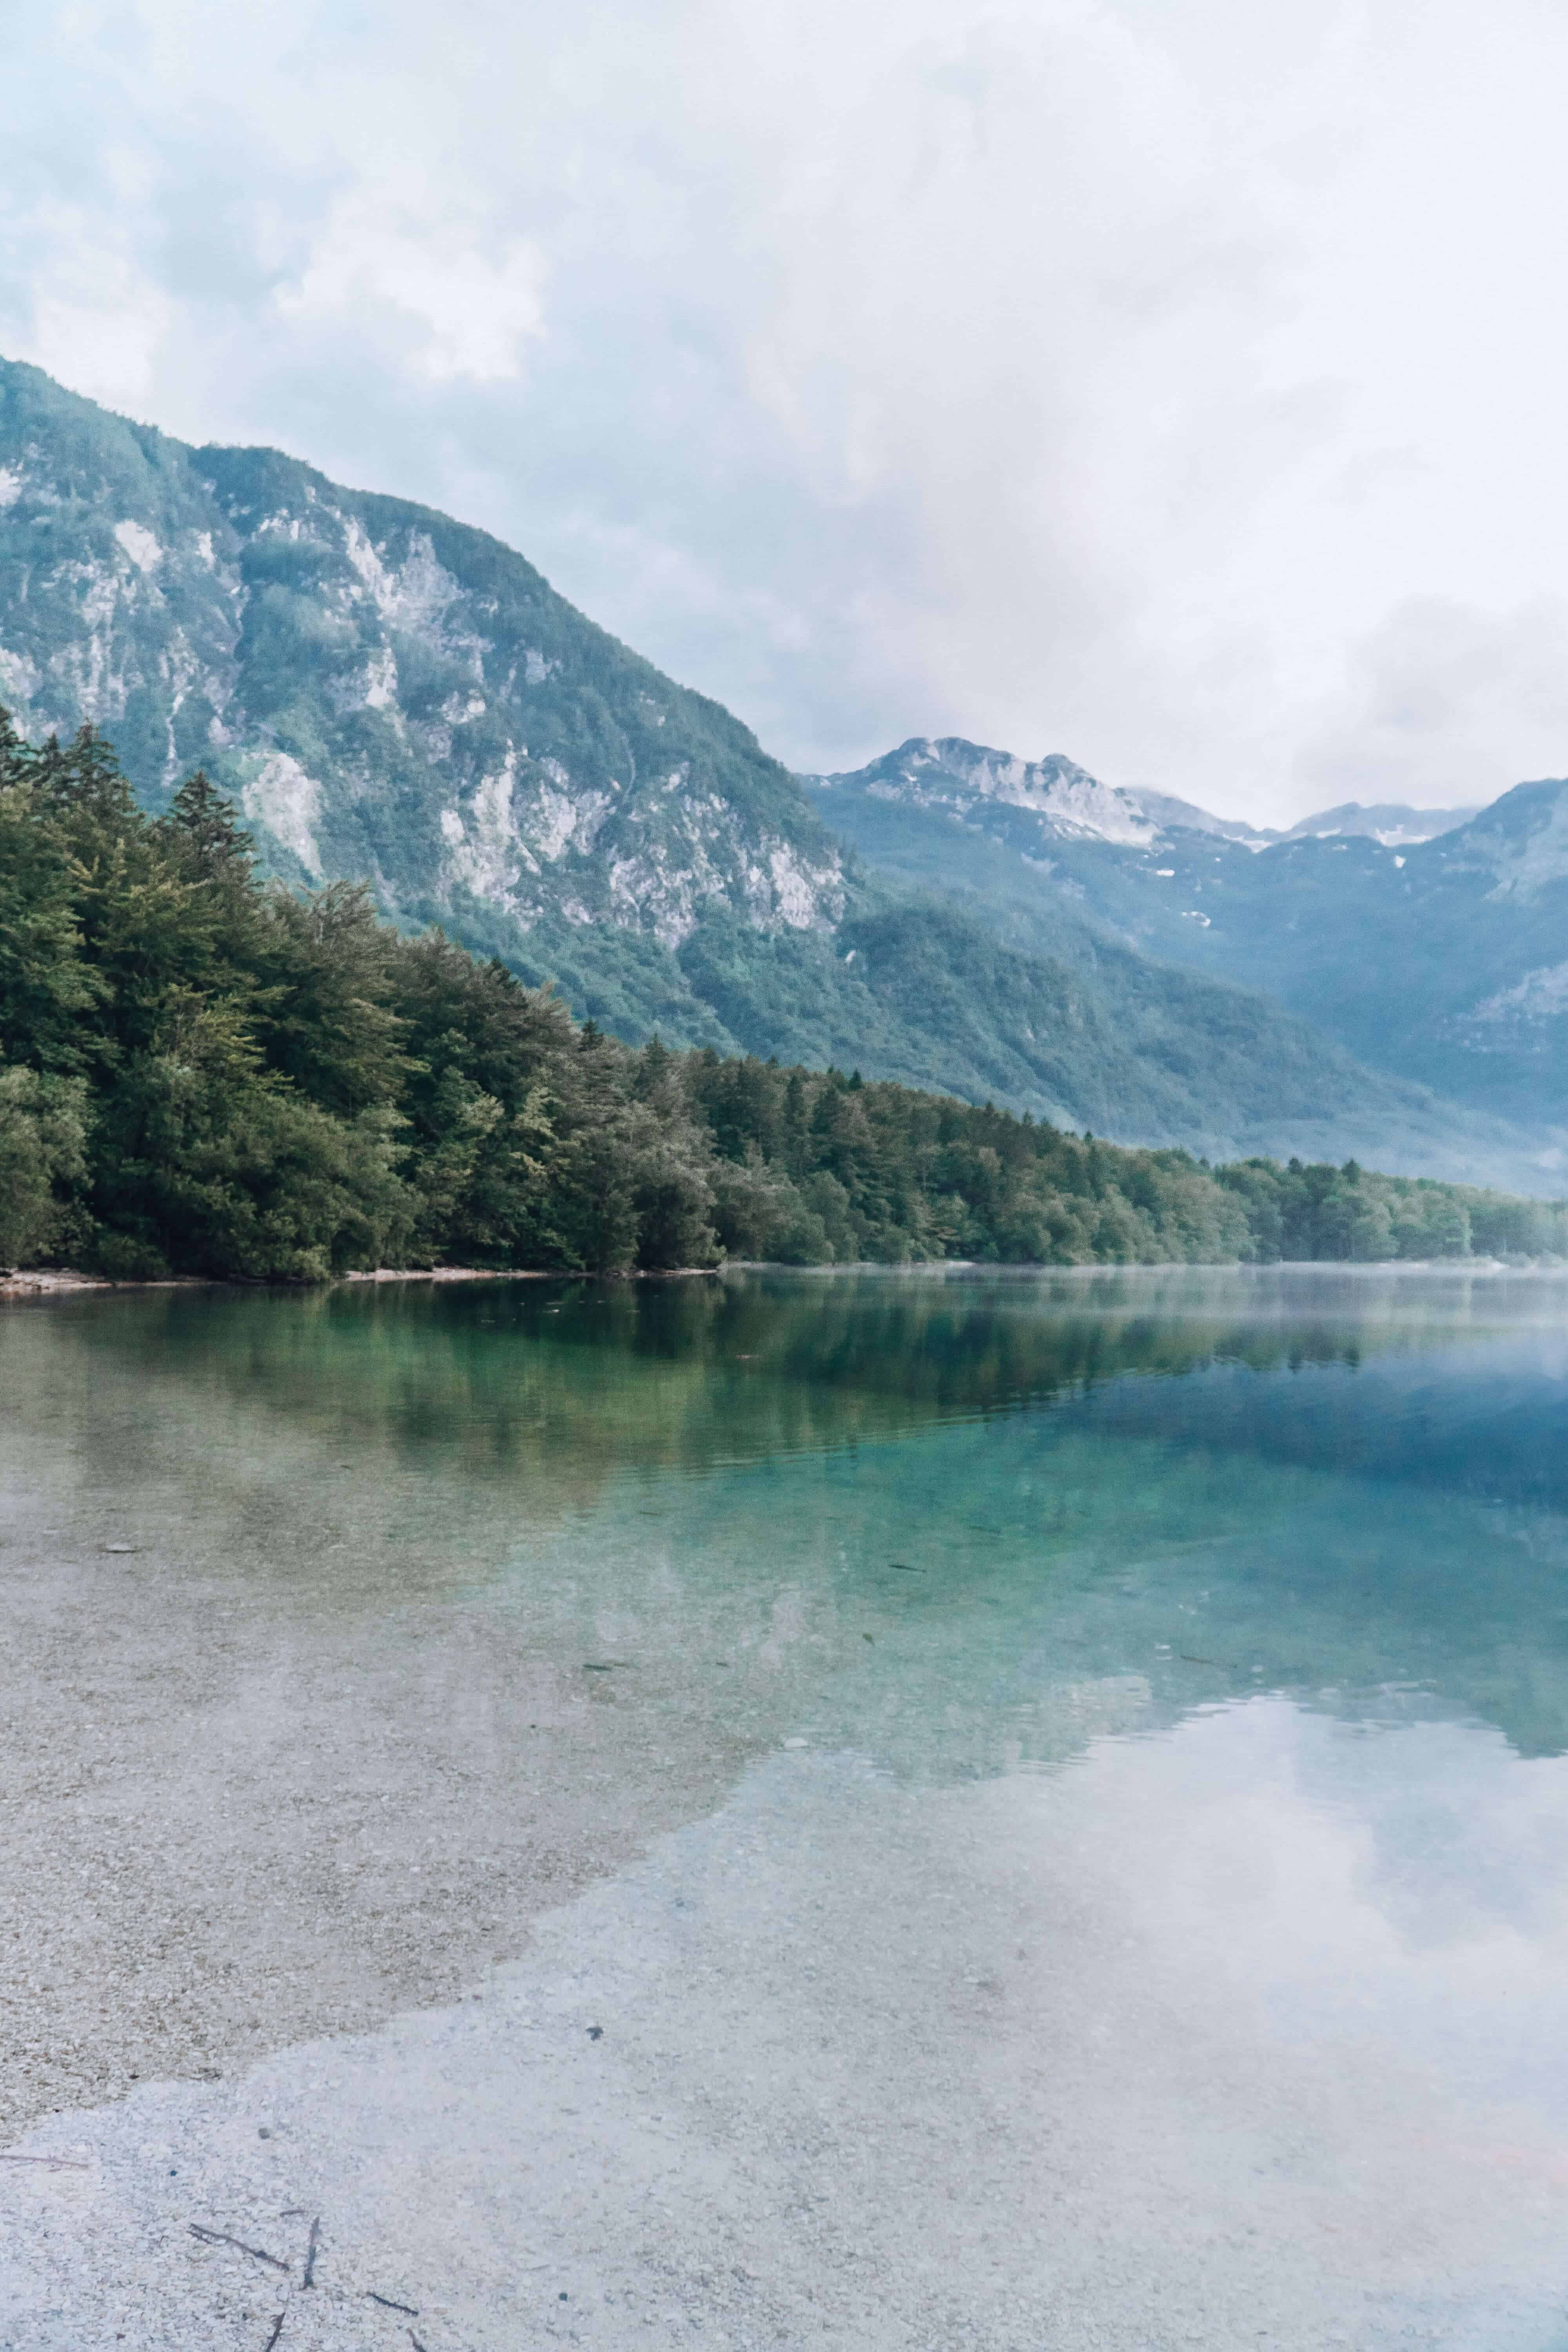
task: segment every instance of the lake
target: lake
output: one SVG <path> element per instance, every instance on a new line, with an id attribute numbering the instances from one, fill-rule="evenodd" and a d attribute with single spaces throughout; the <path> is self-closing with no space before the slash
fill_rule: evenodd
<path id="1" fill-rule="evenodd" d="M 1477 1270 L 731 1272 L 721 1280 L 350 1285 L 316 1294 L 123 1290 L 0 1312 L 4 1871 L 0 1877 L 0 2347 L 504 2352 L 536 2344 L 977 2347 L 977 2352 L 1408 2346 L 1564 2352 L 1568 2305 L 1568 1276 Z"/>

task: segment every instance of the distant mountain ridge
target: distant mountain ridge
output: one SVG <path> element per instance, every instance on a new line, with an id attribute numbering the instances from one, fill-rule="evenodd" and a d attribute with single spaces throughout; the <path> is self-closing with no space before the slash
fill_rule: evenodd
<path id="1" fill-rule="evenodd" d="M 1172 798 L 1105 786 L 1061 757 L 1011 768 L 1044 781 L 1038 790 L 995 792 L 992 780 L 1010 773 L 1008 754 L 957 741 L 915 740 L 856 772 L 803 780 L 825 819 L 876 870 L 910 887 L 934 888 L 986 917 L 1020 950 L 1070 932 L 1083 954 L 1102 940 L 1267 992 L 1374 1066 L 1500 1116 L 1555 1129 L 1568 1128 L 1568 781 L 1523 783 L 1477 814 L 1346 805 L 1272 837 L 1213 819 Z M 1049 781 L 1064 772 L 1072 778 L 1070 803 L 1057 795 Z"/>
<path id="2" fill-rule="evenodd" d="M 942 740 L 911 739 L 880 761 L 851 777 L 813 777 L 802 780 L 821 789 L 848 783 L 873 795 L 928 806 L 952 806 L 966 810 L 981 801 L 1026 809 L 1067 835 L 1143 845 L 1159 831 L 1133 794 L 1103 783 L 1059 753 L 1034 762 L 950 737 Z"/>
<path id="3" fill-rule="evenodd" d="M 1478 806 L 1465 806 L 1443 810 L 1419 809 L 1398 803 L 1378 803 L 1368 806 L 1351 802 L 1304 818 L 1276 837 L 1287 841 L 1306 838 L 1328 838 L 1342 835 L 1366 835 L 1388 848 L 1407 847 L 1459 829 L 1481 813 Z"/>
<path id="4" fill-rule="evenodd" d="M 1365 1070 L 1344 1046 L 1225 976 L 1155 963 L 1128 927 L 1054 886 L 1011 930 L 995 906 L 956 897 L 943 870 L 916 881 L 859 856 L 839 815 L 876 801 L 804 789 L 729 712 L 669 679 L 577 612 L 521 556 L 488 534 L 404 500 L 342 488 L 299 461 L 265 449 L 193 448 L 67 393 L 37 370 L 0 361 L 0 696 L 30 737 L 90 721 L 110 735 L 143 803 L 155 810 L 198 762 L 237 801 L 272 871 L 295 883 L 366 879 L 389 914 L 412 926 L 436 920 L 622 1035 L 840 1066 L 1012 1107 L 1117 1139 L 1174 1143 L 1212 1155 L 1290 1150 L 1542 1189 L 1531 1137 Z M 1148 862 L 1158 826 L 1149 810 L 1064 760 L 1029 764 L 973 751 L 964 789 L 995 821 L 1047 829 L 1053 873 L 1062 852 Z"/>
<path id="5" fill-rule="evenodd" d="M 1182 798 L 1140 787 L 1108 786 L 1062 753 L 1052 753 L 1034 761 L 961 739 L 916 737 L 859 771 L 803 776 L 807 788 L 823 793 L 838 787 L 926 807 L 949 806 L 966 812 L 982 801 L 1030 809 L 1065 835 L 1146 847 L 1165 832 L 1201 832 L 1257 847 L 1296 839 L 1364 835 L 1388 846 L 1405 846 L 1455 829 L 1480 813 L 1475 808 L 1425 810 L 1393 803 L 1345 803 L 1306 817 L 1288 829 L 1259 828 L 1241 820 L 1220 817 Z"/>

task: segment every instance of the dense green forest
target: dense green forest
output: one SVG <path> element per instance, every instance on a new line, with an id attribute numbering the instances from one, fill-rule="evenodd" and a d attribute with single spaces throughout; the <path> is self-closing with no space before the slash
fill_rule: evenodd
<path id="1" fill-rule="evenodd" d="M 70 1263 L 131 1280 L 174 1272 L 251 1280 L 317 1280 L 357 1267 L 449 1263 L 602 1271 L 711 1265 L 724 1255 L 805 1264 L 954 1258 L 1054 1264 L 1568 1255 L 1568 1208 L 1429 1181 L 1256 1160 L 1213 1170 L 1177 1150 L 1131 1150 L 857 1075 L 617 1044 L 494 961 L 477 959 L 434 929 L 411 938 L 380 919 L 366 889 L 340 884 L 308 895 L 264 880 L 229 802 L 198 772 L 156 819 L 140 811 L 108 743 L 87 730 L 68 744 L 26 745 L 0 710 L 0 1256 L 6 1264 Z"/>

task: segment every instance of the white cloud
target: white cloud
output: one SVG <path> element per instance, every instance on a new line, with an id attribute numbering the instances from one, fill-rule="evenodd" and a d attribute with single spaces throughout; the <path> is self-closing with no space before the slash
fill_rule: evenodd
<path id="1" fill-rule="evenodd" d="M 482 229 L 445 218 L 440 205 L 427 205 L 421 216 L 396 193 L 360 189 L 339 200 L 311 240 L 300 268 L 279 283 L 273 297 L 279 316 L 298 332 L 337 328 L 346 316 L 357 320 L 361 333 L 384 342 L 389 364 L 401 363 L 437 385 L 464 381 L 488 385 L 515 380 L 521 372 L 523 345 L 542 331 L 543 257 L 530 241 L 510 238 L 494 254 L 485 251 Z"/>
<path id="2" fill-rule="evenodd" d="M 1468 787 L 1477 798 L 1489 798 L 1522 779 L 1568 773 L 1568 603 L 1542 595 L 1509 613 L 1488 612 L 1443 597 L 1406 599 L 1348 654 L 1346 689 L 1303 746 L 1298 770 L 1311 796 L 1329 801 L 1393 795 L 1417 804 L 1456 803 Z"/>
<path id="3" fill-rule="evenodd" d="M 134 236 L 104 207 L 44 194 L 17 221 L 9 238 L 11 268 L 0 279 L 0 314 L 7 355 L 27 357 L 75 389 L 110 404 L 143 404 L 155 393 L 161 356 L 173 323 L 174 303 L 138 249 Z"/>
<path id="4" fill-rule="evenodd" d="M 578 10 L 457 0 L 439 15 L 395 0 L 374 16 L 297 0 L 197 11 L 189 0 L 80 0 L 13 28 L 0 101 L 0 347 L 188 436 L 279 442 L 340 475 L 446 505 L 511 539 L 600 620 L 750 719 L 772 747 L 805 765 L 842 764 L 911 732 L 954 730 L 1254 814 L 1293 814 L 1322 792 L 1463 797 L 1568 761 L 1547 671 L 1568 511 L 1568 465 L 1555 413 L 1568 331 L 1553 294 L 1568 169 L 1553 111 L 1568 61 L 1568 20 L 1530 0 L 1498 0 L 1482 26 L 1457 0 L 1339 0 L 1310 13 L 1143 0 L 589 0 Z M 1472 643 L 1478 681 L 1458 693 L 1447 626 Z"/>

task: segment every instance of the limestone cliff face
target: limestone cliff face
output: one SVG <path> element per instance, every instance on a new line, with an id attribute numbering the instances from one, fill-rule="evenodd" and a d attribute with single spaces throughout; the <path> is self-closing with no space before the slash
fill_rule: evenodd
<path id="1" fill-rule="evenodd" d="M 761 931 L 830 929 L 845 911 L 842 858 L 794 782 L 722 709 L 679 687 L 576 613 L 522 558 L 486 534 L 404 501 L 349 491 L 272 451 L 188 447 L 71 396 L 34 370 L 0 362 L 0 695 L 29 735 L 93 721 L 111 736 L 141 794 L 154 806 L 198 761 L 235 793 L 274 865 L 305 880 L 363 874 L 393 909 L 427 914 L 476 899 L 525 933 L 542 919 L 623 927 L 677 948 L 716 901 Z"/>

